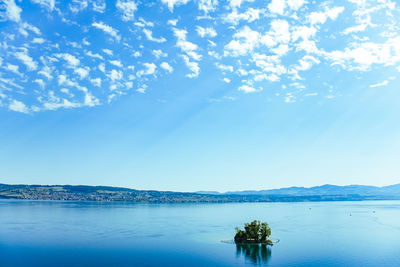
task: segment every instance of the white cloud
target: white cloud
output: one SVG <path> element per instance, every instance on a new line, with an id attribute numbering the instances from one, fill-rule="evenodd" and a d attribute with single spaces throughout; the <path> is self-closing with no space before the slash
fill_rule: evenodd
<path id="1" fill-rule="evenodd" d="M 369 25 L 365 24 L 360 24 L 358 25 L 346 28 L 343 32 L 344 35 L 351 34 L 349 33 L 354 33 L 364 31 L 367 27 Z"/>
<path id="2" fill-rule="evenodd" d="M 176 46 L 178 47 L 189 56 L 196 60 L 200 60 L 202 56 L 195 52 L 198 48 L 199 47 L 195 44 L 186 40 L 187 31 L 175 28 L 173 30 L 174 34 L 177 38 Z"/>
<path id="3" fill-rule="evenodd" d="M 217 36 L 217 34 L 216 32 L 212 27 L 204 28 L 200 26 L 198 26 L 197 25 L 196 30 L 199 36 L 203 37 L 201 38 L 207 37 L 207 36 L 212 38 L 213 37 Z"/>
<path id="4" fill-rule="evenodd" d="M 110 60 L 109 63 L 115 66 L 122 68 L 123 66 L 121 62 L 122 61 L 116 60 Z"/>
<path id="5" fill-rule="evenodd" d="M 154 42 L 161 43 L 166 42 L 166 39 L 164 37 L 156 38 L 152 36 L 152 31 L 147 29 L 143 29 L 143 31 L 147 39 Z"/>
<path id="6" fill-rule="evenodd" d="M 95 58 L 102 60 L 104 59 L 103 56 L 99 55 L 101 54 L 90 52 L 92 51 L 88 51 L 87 50 L 86 55 L 90 57 Z"/>
<path id="7" fill-rule="evenodd" d="M 286 7 L 286 1 L 284 0 L 273 0 L 268 4 L 268 8 L 271 13 L 275 13 L 278 14 L 283 15 L 284 11 Z"/>
<path id="8" fill-rule="evenodd" d="M 65 108 L 65 109 L 81 107 L 82 105 L 82 104 L 74 102 L 72 102 L 66 99 L 61 99 L 57 97 L 55 98 L 53 98 L 48 102 L 43 103 L 43 109 L 46 110 L 56 110 L 61 108 Z"/>
<path id="9" fill-rule="evenodd" d="M 8 63 L 7 64 L 6 70 L 7 69 L 12 72 L 16 74 L 21 75 L 21 73 L 19 71 L 19 66 Z"/>
<path id="10" fill-rule="evenodd" d="M 27 69 L 31 71 L 36 70 L 38 66 L 37 64 L 38 63 L 34 61 L 33 58 L 28 55 L 27 49 L 26 49 L 22 52 L 17 52 L 15 53 L 15 57 L 21 61 L 25 66 L 26 64 Z"/>
<path id="11" fill-rule="evenodd" d="M 174 72 L 173 71 L 173 67 L 171 66 L 166 62 L 162 62 L 160 65 L 160 67 L 170 73 Z"/>
<path id="12" fill-rule="evenodd" d="M 108 34 L 114 38 L 118 41 L 120 41 L 121 37 L 118 33 L 118 30 L 115 29 L 110 26 L 105 24 L 102 22 L 95 22 L 91 24 L 93 25 L 92 26 L 99 29 L 103 31 L 107 34 Z"/>
<path id="13" fill-rule="evenodd" d="M 48 66 L 44 66 L 39 72 L 38 70 L 38 74 L 41 75 L 45 76 L 48 80 L 51 80 L 53 77 L 51 73 L 52 73 L 52 69 Z"/>
<path id="14" fill-rule="evenodd" d="M 134 18 L 134 14 L 137 9 L 137 6 L 135 2 L 133 1 L 126 1 L 118 0 L 116 4 L 116 6 L 118 9 L 122 14 L 122 20 L 125 21 L 132 21 Z"/>
<path id="15" fill-rule="evenodd" d="M 74 82 L 69 79 L 68 78 L 65 74 L 61 74 L 59 75 L 58 76 L 58 85 L 64 85 L 70 87 L 77 87 L 77 83 Z"/>
<path id="16" fill-rule="evenodd" d="M 240 76 L 247 76 L 249 74 L 248 71 L 244 70 L 246 69 L 240 68 L 235 72 Z"/>
<path id="17" fill-rule="evenodd" d="M 201 55 L 194 51 L 189 51 L 185 53 L 187 54 L 187 55 L 193 59 L 198 61 L 202 59 L 202 55 Z"/>
<path id="18" fill-rule="evenodd" d="M 100 79 L 102 78 L 93 78 L 95 79 L 90 79 L 90 81 L 94 86 L 101 87 L 102 80 Z"/>
<path id="19" fill-rule="evenodd" d="M 225 16 L 224 15 L 223 21 L 229 23 L 236 25 L 242 20 L 244 20 L 250 23 L 260 18 L 260 13 L 263 12 L 259 9 L 249 8 L 248 10 L 243 13 L 237 13 L 239 12 L 235 9 L 230 13 Z"/>
<path id="20" fill-rule="evenodd" d="M 29 113 L 29 109 L 23 102 L 16 100 L 12 100 L 9 105 L 8 107 L 9 109 L 10 110 L 23 113 Z"/>
<path id="21" fill-rule="evenodd" d="M 147 85 L 143 85 L 135 91 L 138 91 L 136 92 L 143 93 L 144 94 L 147 89 Z"/>
<path id="22" fill-rule="evenodd" d="M 300 39 L 304 40 L 308 40 L 310 38 L 315 36 L 317 32 L 316 28 L 312 26 L 308 27 L 309 26 L 300 25 L 302 26 L 296 26 L 292 27 L 291 36 L 293 42 L 294 42 Z"/>
<path id="23" fill-rule="evenodd" d="M 112 81 L 121 80 L 123 76 L 123 75 L 122 71 L 113 69 L 114 70 L 110 70 L 112 71 L 108 74 L 107 75 L 111 80 Z"/>
<path id="24" fill-rule="evenodd" d="M 89 68 L 87 67 L 83 68 L 82 67 L 74 69 L 74 73 L 75 73 L 80 77 L 78 78 L 83 79 L 87 77 L 89 73 Z"/>
<path id="25" fill-rule="evenodd" d="M 98 99 L 89 92 L 87 90 L 85 87 L 86 90 L 83 92 L 85 93 L 84 98 L 84 105 L 87 106 L 91 107 L 99 105 L 100 103 L 99 99 Z"/>
<path id="26" fill-rule="evenodd" d="M 154 63 L 143 63 L 143 66 L 146 68 L 143 70 L 141 70 L 137 72 L 137 76 L 140 77 L 146 75 L 153 75 L 155 72 L 157 67 L 156 66 Z"/>
<path id="27" fill-rule="evenodd" d="M 304 0 L 272 0 L 268 5 L 268 10 L 272 13 L 276 14 L 283 15 L 285 14 L 285 10 L 287 7 L 291 9 L 292 10 L 297 10 L 305 4 L 307 2 Z"/>
<path id="28" fill-rule="evenodd" d="M 256 31 L 251 30 L 247 25 L 233 35 L 234 40 L 233 40 L 225 46 L 225 55 L 231 55 L 236 57 L 238 56 L 242 56 L 254 50 L 254 48 L 258 45 L 260 38 L 260 34 Z"/>
<path id="29" fill-rule="evenodd" d="M 328 18 L 332 20 L 336 20 L 336 19 L 340 13 L 341 13 L 344 11 L 344 7 L 340 6 L 342 7 L 327 8 L 322 12 L 314 12 L 310 13 L 309 18 L 308 18 L 310 23 L 313 24 L 324 24 Z"/>
<path id="30" fill-rule="evenodd" d="M 170 11 L 173 12 L 174 6 L 176 6 L 183 5 L 189 2 L 189 0 L 161 0 L 162 3 L 167 5 Z"/>
<path id="31" fill-rule="evenodd" d="M 204 12 L 206 15 L 210 12 L 212 12 L 216 10 L 218 4 L 218 0 L 198 0 L 198 6 L 199 10 L 204 11 Z"/>
<path id="32" fill-rule="evenodd" d="M 287 5 L 293 10 L 297 10 L 303 6 L 303 5 L 307 3 L 307 1 L 305 0 L 287 0 Z"/>
<path id="33" fill-rule="evenodd" d="M 106 8 L 106 5 L 105 1 L 101 0 L 96 0 L 92 1 L 93 10 L 97 12 L 102 13 L 104 12 Z"/>
<path id="34" fill-rule="evenodd" d="M 236 8 L 241 6 L 242 2 L 252 2 L 255 0 L 229 0 L 229 4 L 231 8 Z"/>
<path id="35" fill-rule="evenodd" d="M 200 70 L 200 69 L 197 62 L 191 62 L 188 56 L 184 55 L 181 55 L 186 65 L 192 72 L 192 73 L 187 74 L 186 77 L 191 78 L 193 78 L 198 77 Z"/>
<path id="36" fill-rule="evenodd" d="M 139 21 L 145 25 L 145 26 L 150 27 L 154 27 L 154 23 L 149 21 L 144 20 L 146 19 L 140 18 L 139 17 Z"/>
<path id="37" fill-rule="evenodd" d="M 69 5 L 70 10 L 74 13 L 78 13 L 78 12 L 82 11 L 87 8 L 88 4 L 87 0 L 72 0 L 72 1 Z"/>
<path id="38" fill-rule="evenodd" d="M 42 38 L 34 38 L 32 41 L 32 43 L 38 44 L 42 44 L 46 41 Z"/>
<path id="39" fill-rule="evenodd" d="M 25 88 L 21 86 L 15 83 L 14 83 L 12 79 L 8 79 L 2 78 L 0 77 L 0 84 L 2 88 L 4 88 L 2 84 L 1 83 L 5 83 L 6 84 L 22 90 Z M 0 98 L 5 98 L 5 96 L 0 90 Z M 10 90 L 11 89 L 5 88 L 6 90 Z"/>
<path id="40" fill-rule="evenodd" d="M 372 88 L 385 86 L 388 85 L 389 81 L 387 80 L 385 80 L 379 83 L 373 84 L 372 84 L 368 87 L 371 87 Z"/>
<path id="41" fill-rule="evenodd" d="M 102 49 L 102 51 L 106 54 L 110 56 L 113 56 L 113 51 L 109 49 Z"/>
<path id="42" fill-rule="evenodd" d="M 375 64 L 379 64 L 387 66 L 392 66 L 398 64 L 400 61 L 400 36 L 398 37 L 390 38 L 384 43 L 376 43 L 370 42 L 354 43 L 351 48 L 347 47 L 343 50 L 336 50 L 329 52 L 322 51 L 321 54 L 328 60 L 332 61 L 332 65 L 340 65 L 343 69 L 352 70 L 356 70 L 365 71 L 370 69 L 371 65 Z"/>
<path id="43" fill-rule="evenodd" d="M 263 35 L 259 32 L 252 29 L 246 25 L 241 29 L 234 34 L 232 39 L 225 47 L 224 55 L 228 56 L 230 55 L 236 57 L 245 55 L 254 51 L 254 50 L 262 45 L 269 47 L 272 52 L 281 56 L 287 53 L 290 49 L 288 45 L 291 39 L 289 24 L 286 20 L 272 20 L 270 24 L 271 25 L 270 29 L 267 33 Z"/>
<path id="44" fill-rule="evenodd" d="M 80 60 L 74 56 L 70 54 L 66 53 L 62 53 L 58 54 L 54 54 L 56 57 L 64 59 L 67 62 L 68 66 L 68 67 L 73 68 L 79 65 L 80 64 Z"/>
<path id="45" fill-rule="evenodd" d="M 216 67 L 223 71 L 226 71 L 233 72 L 233 66 L 221 64 L 222 63 L 216 63 L 216 65 L 215 63 Z"/>
<path id="46" fill-rule="evenodd" d="M 139 7 L 154 7 L 154 3 L 135 0 L 117 0 L 108 4 L 102 0 L 72 0 L 67 3 L 44 0 L 30 0 L 42 6 L 35 5 L 32 11 L 42 15 L 44 20 L 37 24 L 29 15 L 22 0 L 3 0 L 0 4 L 1 20 L 8 20 L 0 32 L 3 39 L 0 43 L 3 75 L 0 79 L 0 104 L 6 108 L 16 94 L 25 94 L 22 101 L 28 105 L 28 111 L 55 109 L 62 106 L 76 106 L 94 105 L 115 97 L 125 95 L 132 86 L 140 92 L 145 92 L 152 80 L 165 77 L 169 73 L 195 78 L 199 76 L 201 59 L 209 66 L 215 65 L 216 82 L 233 84 L 239 91 L 248 93 L 263 90 L 262 87 L 274 85 L 278 91 L 281 86 L 271 83 L 282 80 L 289 87 L 279 96 L 290 101 L 308 92 L 310 74 L 317 67 L 321 74 L 325 71 L 357 71 L 355 78 L 363 77 L 362 71 L 372 71 L 400 70 L 400 51 L 399 22 L 395 19 L 399 8 L 393 1 L 379 0 L 372 2 L 360 0 L 349 0 L 356 4 L 343 2 L 343 8 L 333 1 L 316 4 L 308 0 L 267 0 L 263 2 L 235 0 L 226 2 L 215 0 L 164 0 L 159 14 L 141 14 Z M 53 19 L 60 19 L 65 27 L 53 33 L 57 40 L 46 38 L 48 30 L 43 22 L 51 23 Z M 195 23 L 188 25 L 183 14 L 171 14 L 168 9 L 175 12 L 192 8 L 190 15 Z M 86 14 L 71 14 L 83 10 L 96 17 L 83 21 L 77 18 Z M 73 39 L 65 32 L 79 26 L 83 30 L 73 35 Z M 392 85 L 388 77 L 384 82 L 366 85 L 373 87 Z M 58 88 L 52 96 L 46 96 L 53 88 Z M 96 98 L 84 85 L 96 91 Z M 191 4 L 184 8 L 175 8 L 186 3 Z M 69 94 L 65 94 L 59 89 L 68 89 Z M 166 12 L 169 18 L 159 15 Z M 317 78 L 315 85 L 322 82 Z M 331 45 L 326 42 L 335 39 Z M 114 20 L 104 18 L 114 16 Z M 327 97 L 319 92 L 319 97 Z M 350 18 L 341 20 L 344 15 Z M 108 13 L 100 14 L 93 11 Z M 286 95 L 292 89 L 292 94 Z"/>
<path id="47" fill-rule="evenodd" d="M 55 7 L 55 0 L 30 0 L 34 3 L 38 4 L 47 9 L 50 11 L 52 11 Z"/>
<path id="48" fill-rule="evenodd" d="M 271 21 L 270 25 L 271 25 L 270 31 L 265 35 L 264 35 L 260 41 L 262 43 L 267 46 L 272 46 L 270 47 L 280 44 L 288 44 L 291 38 L 289 27 L 289 23 L 285 20 L 278 19 L 280 20 L 275 20 Z"/>
<path id="49" fill-rule="evenodd" d="M 70 93 L 69 89 L 65 88 L 61 88 L 60 91 L 61 92 L 66 94 L 72 97 L 74 96 L 72 95 L 74 94 Z"/>
<path id="50" fill-rule="evenodd" d="M 168 54 L 163 52 L 162 50 L 158 49 L 157 50 L 153 50 L 152 53 L 157 59 L 158 59 L 162 57 L 167 57 L 168 55 Z"/>
<path id="51" fill-rule="evenodd" d="M 241 85 L 238 89 L 239 91 L 243 91 L 245 93 L 249 93 L 256 92 L 257 90 L 257 89 L 249 85 Z"/>
<path id="52" fill-rule="evenodd" d="M 167 23 L 169 25 L 176 26 L 178 21 L 178 19 L 170 19 L 172 20 L 168 20 Z"/>
<path id="53" fill-rule="evenodd" d="M 98 68 L 101 72 L 105 73 L 105 64 L 104 63 L 100 63 L 98 66 Z"/>
<path id="54" fill-rule="evenodd" d="M 34 82 L 38 84 L 41 88 L 44 88 L 45 86 L 45 82 L 41 79 L 35 79 Z"/>
<path id="55" fill-rule="evenodd" d="M 5 0 L 2 6 L 1 5 L 2 9 L 5 8 L 5 12 L 0 13 L 0 18 L 7 19 L 15 22 L 19 22 L 21 20 L 20 15 L 20 14 L 22 11 L 22 9 L 17 5 L 16 4 L 14 0 Z"/>
<path id="56" fill-rule="evenodd" d="M 287 103 L 295 103 L 296 101 L 296 97 L 291 93 L 286 93 L 286 94 L 284 98 L 284 102 Z"/>
<path id="57" fill-rule="evenodd" d="M 18 30 L 23 36 L 27 37 L 29 34 L 27 30 L 33 32 L 38 35 L 41 35 L 41 31 L 36 27 L 35 26 L 25 22 L 19 24 L 19 28 Z"/>

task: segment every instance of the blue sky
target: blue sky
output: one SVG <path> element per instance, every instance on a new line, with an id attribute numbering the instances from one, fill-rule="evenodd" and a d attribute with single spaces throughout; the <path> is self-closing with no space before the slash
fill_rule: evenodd
<path id="1" fill-rule="evenodd" d="M 0 179 L 2 183 L 81 184 L 126 186 L 134 188 L 184 191 L 264 189 L 288 186 L 310 186 L 328 183 L 385 185 L 400 182 L 400 137 L 399 77 L 400 69 L 400 6 L 395 2 L 383 0 L 316 1 L 294 0 L 250 1 L 246 0 L 219 1 L 212 0 L 109 1 L 4 0 L 0 4 Z"/>

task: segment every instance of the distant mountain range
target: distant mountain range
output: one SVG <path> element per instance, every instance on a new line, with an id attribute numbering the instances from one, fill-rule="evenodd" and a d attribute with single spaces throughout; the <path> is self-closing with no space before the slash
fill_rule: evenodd
<path id="1" fill-rule="evenodd" d="M 311 187 L 308 188 L 304 187 L 292 187 L 276 189 L 266 190 L 262 190 L 232 191 L 224 193 L 220 193 L 215 191 L 200 191 L 195 193 L 219 195 L 221 194 L 226 195 L 278 195 L 301 196 L 330 195 L 354 195 L 354 194 L 366 196 L 400 196 L 400 184 L 393 185 L 380 187 L 373 186 L 359 185 L 353 185 L 341 186 L 326 184 L 326 185 Z"/>
<path id="2" fill-rule="evenodd" d="M 149 190 L 138 190 L 126 188 L 105 186 L 65 185 L 20 185 L 0 184 L 0 199 L 54 200 L 85 201 L 116 201 L 146 203 L 167 203 L 210 202 L 293 202 L 316 201 L 347 201 L 370 200 L 400 200 L 400 184 L 381 187 L 357 185 L 342 186 L 326 185 L 307 188 L 303 187 L 293 187 L 269 190 L 251 191 L 240 191 L 220 193 L 215 191 L 201 191 L 192 193 L 184 192 L 159 191 Z"/>

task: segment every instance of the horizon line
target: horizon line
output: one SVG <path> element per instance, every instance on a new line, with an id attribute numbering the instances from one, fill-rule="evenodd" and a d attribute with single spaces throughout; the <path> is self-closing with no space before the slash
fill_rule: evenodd
<path id="1" fill-rule="evenodd" d="M 77 184 L 31 184 L 23 183 L 9 184 L 0 182 L 0 184 L 6 185 L 23 186 L 76 186 L 99 187 L 106 187 L 121 188 L 140 191 L 155 191 L 164 192 L 187 193 L 211 192 L 216 192 L 220 194 L 224 194 L 234 192 L 247 192 L 245 191 L 255 192 L 271 190 L 275 190 L 293 188 L 303 188 L 308 189 L 330 185 L 331 186 L 345 187 L 352 186 L 364 186 L 380 188 L 390 186 L 396 185 L 400 185 L 400 180 L 399 183 L 390 184 L 378 186 L 378 185 L 353 184 L 337 185 L 339 184 L 323 184 L 311 186 L 289 186 L 277 188 L 263 189 L 255 189 L 235 190 L 231 190 L 222 192 L 217 190 L 207 190 L 185 191 L 164 190 L 162 189 L 138 189 L 126 186 L 99 185 Z"/>

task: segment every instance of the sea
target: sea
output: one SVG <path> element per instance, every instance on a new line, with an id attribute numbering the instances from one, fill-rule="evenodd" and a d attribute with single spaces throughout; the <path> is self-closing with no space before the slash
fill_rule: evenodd
<path id="1" fill-rule="evenodd" d="M 400 266 L 400 201 L 317 202 L 263 203 L 234 203 L 146 204 L 110 202 L 33 201 L 27 200 L 0 200 L 0 266 L 153 266 L 364 266 Z M 236 227 L 240 227 L 253 220 L 259 220 L 268 223 L 272 231 L 273 246 L 251 245 L 236 245 L 233 241 Z"/>

